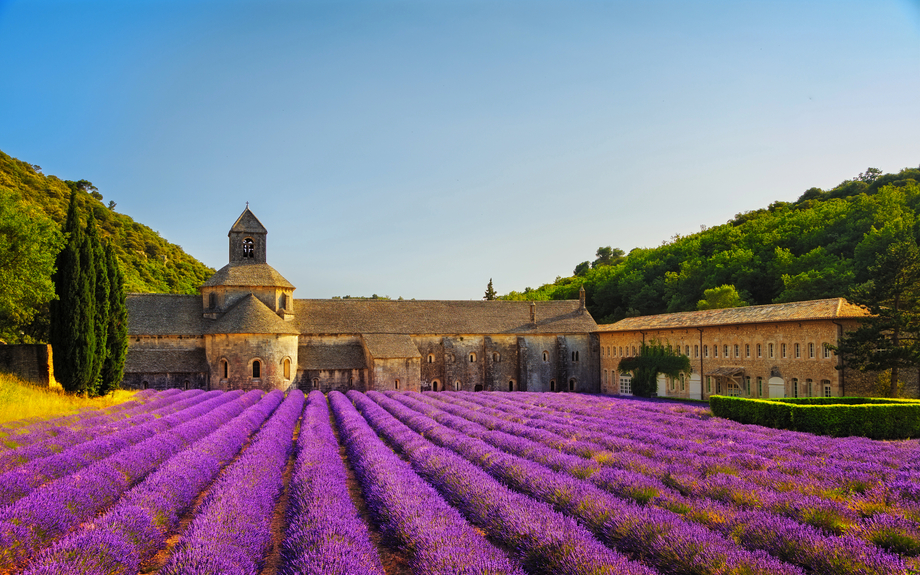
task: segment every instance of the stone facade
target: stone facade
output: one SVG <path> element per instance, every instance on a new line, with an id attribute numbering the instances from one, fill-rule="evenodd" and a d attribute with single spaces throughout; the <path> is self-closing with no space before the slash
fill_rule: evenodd
<path id="1" fill-rule="evenodd" d="M 21 344 L 17 345 L 0 345 L 0 372 L 9 373 L 36 385 L 47 386 L 53 381 L 52 353 L 51 346 L 47 344 Z"/>
<path id="2" fill-rule="evenodd" d="M 676 380 L 659 377 L 658 396 L 706 399 L 715 393 L 751 397 L 789 397 L 867 395 L 866 385 L 850 370 L 838 370 L 839 359 L 827 346 L 837 344 L 844 332 L 853 329 L 860 318 L 867 314 L 863 309 L 838 298 L 833 299 L 629 318 L 613 324 L 599 327 L 599 342 L 601 350 L 601 388 L 603 393 L 630 393 L 630 378 L 617 370 L 621 359 L 636 354 L 642 342 L 657 341 L 690 357 L 693 373 Z"/>
<path id="3" fill-rule="evenodd" d="M 200 296 L 131 293 L 128 298 L 130 343 L 124 387 L 197 387 L 209 389 L 241 389 L 366 390 L 375 389 L 426 390 L 431 389 L 600 392 L 597 326 L 581 301 L 523 302 L 491 301 L 409 301 L 293 299 L 295 288 L 267 263 L 266 229 L 247 208 L 228 232 L 230 262 L 202 285 Z"/>

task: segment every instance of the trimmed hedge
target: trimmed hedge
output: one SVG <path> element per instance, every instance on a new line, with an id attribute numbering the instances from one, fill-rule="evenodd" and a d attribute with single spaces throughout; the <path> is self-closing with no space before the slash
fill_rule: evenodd
<path id="1" fill-rule="evenodd" d="M 861 436 L 873 439 L 906 439 L 920 437 L 920 401 L 897 399 L 850 397 L 838 398 L 816 398 L 752 399 L 716 395 L 710 397 L 710 408 L 714 415 L 747 424 L 755 424 L 773 428 L 805 432 L 836 437 Z"/>

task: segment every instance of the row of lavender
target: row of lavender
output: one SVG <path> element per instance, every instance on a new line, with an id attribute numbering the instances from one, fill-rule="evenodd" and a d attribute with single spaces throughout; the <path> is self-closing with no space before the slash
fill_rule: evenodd
<path id="1" fill-rule="evenodd" d="M 862 493 L 850 493 L 860 511 L 876 510 L 872 517 L 858 520 L 842 535 L 810 525 L 809 521 L 835 509 L 828 501 L 786 493 L 775 499 L 784 505 L 739 505 L 710 497 L 719 490 L 678 491 L 664 479 L 693 470 L 721 471 L 713 475 L 696 475 L 696 486 L 710 481 L 720 486 L 726 478 L 744 482 L 744 467 L 732 469 L 728 462 L 750 461 L 759 448 L 741 447 L 748 458 L 722 453 L 721 462 L 701 460 L 693 453 L 707 427 L 722 425 L 715 421 L 702 422 L 699 414 L 673 413 L 667 408 L 632 402 L 577 396 L 450 394 L 391 394 L 398 402 L 370 393 L 373 398 L 435 443 L 446 445 L 473 461 L 487 461 L 486 470 L 524 492 L 553 503 L 558 509 L 566 509 L 606 536 L 609 544 L 645 557 L 664 571 L 682 572 L 674 557 L 699 559 L 703 553 L 684 548 L 692 538 L 710 556 L 709 567 L 696 565 L 693 572 L 719 572 L 719 548 L 727 558 L 735 541 L 748 550 L 766 550 L 776 557 L 815 573 L 904 572 L 905 566 L 895 553 L 916 554 L 916 522 L 904 516 L 894 516 L 866 505 Z M 685 434 L 683 458 L 694 465 L 682 465 L 680 451 L 657 450 L 655 436 Z M 846 459 L 865 473 L 870 466 L 863 460 L 880 458 L 877 453 L 865 454 L 851 450 Z M 828 474 L 822 469 L 809 473 L 805 454 L 801 456 L 798 484 Z M 915 445 L 886 445 L 879 449 L 901 454 L 903 465 L 917 449 Z M 795 443 L 804 454 L 815 451 L 800 441 L 811 436 L 797 434 Z M 602 426 L 592 421 L 603 410 L 611 411 Z M 730 430 L 756 435 L 760 431 L 745 428 Z M 771 501 L 766 488 L 758 491 L 763 501 Z M 894 479 L 904 475 L 887 468 Z M 621 440 L 631 435 L 636 446 Z M 682 444 L 671 438 L 670 449 Z M 692 419 L 698 429 L 688 431 Z M 604 513 L 612 516 L 601 525 Z M 868 541 L 887 547 L 883 551 Z M 575 411 L 577 416 L 559 417 Z M 657 420 L 649 427 L 647 419 Z M 723 434 L 718 429 L 708 434 Z"/>

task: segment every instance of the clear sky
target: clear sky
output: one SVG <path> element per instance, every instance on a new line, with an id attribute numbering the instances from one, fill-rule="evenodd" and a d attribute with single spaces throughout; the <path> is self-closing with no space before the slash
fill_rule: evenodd
<path id="1" fill-rule="evenodd" d="M 577 262 L 593 259 L 598 246 L 649 247 L 779 200 L 792 201 L 811 186 L 830 188 L 872 166 L 888 172 L 920 164 L 920 1 L 589 1 L 569 0 L 294 1 L 0 0 L 0 150 L 64 179 L 90 179 L 117 210 L 133 216 L 215 269 L 227 263 L 226 233 L 247 202 L 268 229 L 268 261 L 297 287 L 296 298 L 376 294 L 421 299 L 480 299 L 490 277 L 500 294 L 570 275 Z"/>

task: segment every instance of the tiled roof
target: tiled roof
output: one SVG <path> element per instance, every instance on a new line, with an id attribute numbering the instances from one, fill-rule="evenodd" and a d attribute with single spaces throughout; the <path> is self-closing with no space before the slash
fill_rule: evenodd
<path id="1" fill-rule="evenodd" d="M 597 330 L 603 332 L 612 332 L 730 325 L 826 319 L 857 318 L 870 315 L 864 308 L 850 303 L 842 298 L 828 299 L 723 309 L 706 310 L 626 318 L 616 323 L 598 326 Z"/>
<path id="2" fill-rule="evenodd" d="M 303 345 L 298 348 L 298 369 L 307 370 L 354 369 L 363 369 L 367 367 L 364 351 L 359 342 L 339 344 L 313 344 Z"/>
<path id="3" fill-rule="evenodd" d="M 219 270 L 204 283 L 201 287 L 224 286 L 247 287 L 280 287 L 294 289 L 294 286 L 269 265 L 265 263 L 252 264 L 244 263 L 230 263 Z"/>
<path id="4" fill-rule="evenodd" d="M 200 348 L 189 350 L 165 349 L 148 349 L 129 347 L 125 362 L 125 373 L 207 373 L 209 369 L 204 348 Z"/>
<path id="5" fill-rule="evenodd" d="M 596 330 L 597 326 L 590 314 L 579 310 L 579 301 L 573 300 L 536 302 L 536 324 L 530 322 L 531 303 L 523 301 L 459 301 L 431 300 L 409 301 L 375 300 L 326 300 L 298 299 L 294 301 L 295 321 L 303 334 L 358 334 L 379 333 L 420 335 L 425 334 L 555 334 L 588 333 Z"/>
<path id="6" fill-rule="evenodd" d="M 362 337 L 371 356 L 376 359 L 401 358 L 419 358 L 420 354 L 417 347 L 408 335 L 400 334 L 363 334 Z"/>
<path id="7" fill-rule="evenodd" d="M 218 319 L 212 322 L 207 328 L 206 333 L 213 334 L 286 334 L 299 335 L 298 331 L 293 324 L 282 319 L 253 294 L 248 294 L 235 303 L 231 309 Z"/>
<path id="8" fill-rule="evenodd" d="M 127 294 L 126 303 L 129 317 L 128 321 L 129 335 L 203 335 L 202 302 L 201 296 L 187 295 L 157 294 Z"/>
<path id="9" fill-rule="evenodd" d="M 247 206 L 230 229 L 230 232 L 257 233 L 267 233 L 266 229 Z"/>

